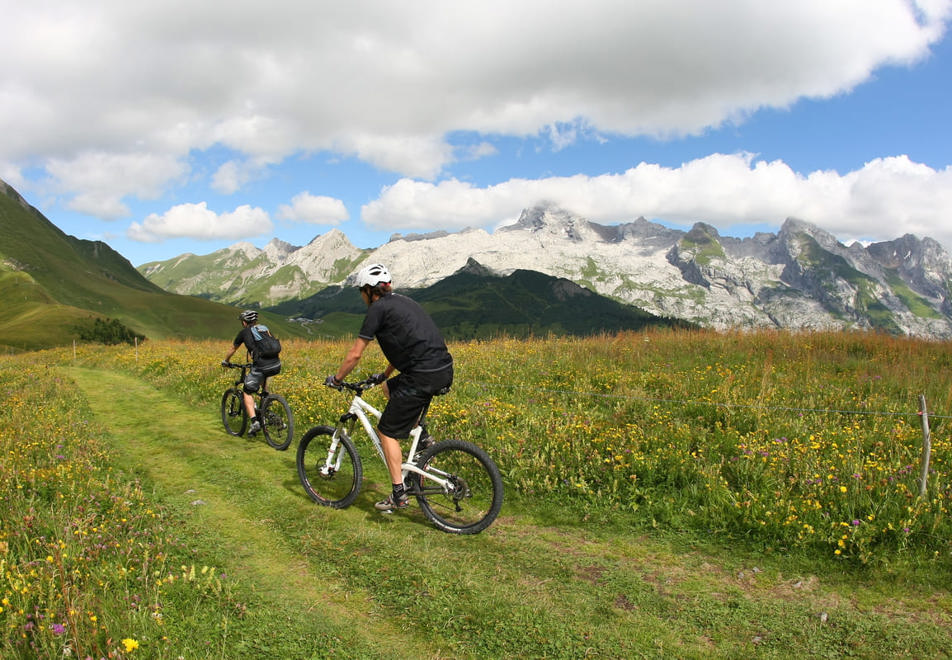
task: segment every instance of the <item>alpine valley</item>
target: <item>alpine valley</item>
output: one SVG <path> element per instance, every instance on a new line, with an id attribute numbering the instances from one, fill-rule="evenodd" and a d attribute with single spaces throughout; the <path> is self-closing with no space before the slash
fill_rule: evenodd
<path id="1" fill-rule="evenodd" d="M 377 249 L 357 249 L 339 230 L 331 230 L 299 248 L 274 238 L 263 250 L 245 242 L 202 256 L 187 254 L 169 260 L 144 264 L 138 269 L 147 279 L 166 290 L 239 306 L 259 306 L 304 321 L 318 321 L 335 312 L 352 312 L 353 296 L 336 295 L 363 263 L 382 262 L 391 270 L 396 289 L 419 291 L 465 273 L 469 278 L 455 290 L 506 283 L 531 272 L 547 276 L 545 286 L 537 282 L 538 300 L 595 293 L 640 313 L 712 328 L 777 328 L 803 330 L 857 329 L 933 338 L 952 338 L 952 258 L 936 240 L 908 235 L 887 242 L 844 245 L 832 235 L 807 222 L 788 218 L 777 234 L 761 233 L 742 239 L 721 236 L 713 226 L 698 222 L 686 233 L 642 219 L 611 226 L 597 224 L 550 204 L 525 209 L 517 222 L 490 233 L 480 229 L 395 236 Z M 472 308 L 476 317 L 489 311 Z"/>
<path id="2" fill-rule="evenodd" d="M 0 323 L 0 353 L 29 351 L 89 340 L 113 343 L 139 336 L 149 338 L 232 338 L 236 331 L 236 315 L 233 307 L 212 301 L 169 293 L 144 278 L 131 263 L 103 242 L 78 239 L 61 231 L 5 182 L 0 180 L 0 302 L 4 310 Z M 306 336 L 306 329 L 279 316 L 266 314 L 267 323 L 284 337 Z"/>

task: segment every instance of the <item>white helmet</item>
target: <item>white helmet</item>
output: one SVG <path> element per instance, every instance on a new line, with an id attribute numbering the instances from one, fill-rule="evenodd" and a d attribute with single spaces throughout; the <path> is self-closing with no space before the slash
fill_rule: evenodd
<path id="1" fill-rule="evenodd" d="M 377 263 L 366 266 L 357 273 L 357 287 L 361 289 L 366 286 L 374 286 L 381 283 L 391 283 L 392 278 L 384 265 Z"/>

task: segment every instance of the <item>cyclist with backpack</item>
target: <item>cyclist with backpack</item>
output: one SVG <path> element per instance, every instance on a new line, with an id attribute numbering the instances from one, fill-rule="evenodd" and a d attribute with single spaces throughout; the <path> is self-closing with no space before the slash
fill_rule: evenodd
<path id="1" fill-rule="evenodd" d="M 267 379 L 271 376 L 277 375 L 281 370 L 280 352 L 281 348 L 280 343 L 265 325 L 258 324 L 258 313 L 254 310 L 245 310 L 240 313 L 238 317 L 242 324 L 242 328 L 234 339 L 232 348 L 226 355 L 221 365 L 226 366 L 236 351 L 244 344 L 253 364 L 243 384 L 243 401 L 251 423 L 248 433 L 252 436 L 262 428 L 255 412 L 254 400 L 252 396 L 260 388 L 266 390 Z"/>
<path id="2" fill-rule="evenodd" d="M 392 494 L 374 506 L 379 510 L 388 513 L 409 506 L 402 475 L 402 450 L 398 440 L 408 438 L 410 430 L 417 424 L 434 396 L 448 391 L 453 381 L 453 359 L 437 326 L 420 305 L 409 298 L 392 292 L 390 274 L 382 264 L 370 264 L 357 273 L 357 285 L 368 310 L 357 338 L 334 375 L 327 377 L 325 384 L 336 389 L 356 366 L 369 343 L 376 338 L 388 363 L 384 371 L 373 376 L 373 380 L 383 384 L 383 391 L 388 400 L 378 424 L 378 433 L 392 483 Z M 391 377 L 396 370 L 400 374 Z"/>

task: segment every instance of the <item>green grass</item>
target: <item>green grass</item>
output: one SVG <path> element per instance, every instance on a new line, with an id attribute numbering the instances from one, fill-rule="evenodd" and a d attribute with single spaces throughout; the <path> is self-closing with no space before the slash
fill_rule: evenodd
<path id="1" fill-rule="evenodd" d="M 458 369 L 453 395 L 436 400 L 434 411 L 444 432 L 488 447 L 504 467 L 510 489 L 529 497 L 556 497 L 567 506 L 628 512 L 639 518 L 716 534 L 775 551 L 799 549 L 864 563 L 888 562 L 911 552 L 950 554 L 951 522 L 946 505 L 952 494 L 946 419 L 933 416 L 933 453 L 927 498 L 916 498 L 921 442 L 917 396 L 922 393 L 937 410 L 952 406 L 947 374 L 952 358 L 948 345 L 859 333 L 719 333 L 660 331 L 616 336 L 457 343 L 452 346 Z M 221 373 L 207 356 L 221 350 L 217 344 L 195 343 L 176 345 L 170 354 L 161 343 L 141 347 L 141 359 L 130 365 L 131 352 L 92 352 L 102 367 L 125 369 L 188 396 L 211 400 L 220 395 Z M 327 423 L 329 410 L 341 405 L 331 392 L 316 386 L 333 370 L 350 344 L 349 340 L 286 344 L 280 389 L 305 424 Z M 381 368 L 371 350 L 366 369 Z"/>
<path id="2" fill-rule="evenodd" d="M 348 623 L 374 605 L 356 599 L 357 611 L 352 611 L 335 595 L 340 589 L 333 578 L 307 568 L 306 562 L 280 530 L 285 519 L 305 518 L 309 506 L 301 497 L 290 497 L 286 489 L 274 489 L 274 473 L 282 474 L 291 454 L 274 454 L 253 458 L 253 452 L 264 453 L 264 445 L 241 438 L 228 441 L 215 417 L 184 408 L 181 401 L 158 392 L 141 381 L 116 374 L 74 369 L 69 372 L 89 395 L 92 407 L 117 437 L 138 437 L 139 443 L 122 443 L 119 463 L 134 467 L 130 471 L 169 494 L 165 502 L 176 511 L 187 511 L 185 522 L 196 545 L 213 556 L 207 560 L 238 576 L 236 584 L 243 589 L 253 585 L 258 616 L 245 622 L 246 611 L 252 606 L 241 601 L 208 621 L 204 633 L 188 622 L 176 635 L 187 644 L 217 638 L 227 644 L 220 616 L 227 620 L 240 649 L 245 643 L 261 652 L 259 637 L 272 638 L 265 646 L 274 657 L 299 657 L 317 651 L 327 653 L 337 646 L 351 648 L 354 654 L 382 654 L 383 647 L 364 631 L 350 632 Z M 378 628 L 382 637 L 397 640 L 407 651 L 414 648 L 412 639 L 401 639 L 401 632 L 382 620 Z M 317 602 L 322 605 L 319 617 L 308 614 Z M 287 626 L 294 630 L 287 641 L 281 639 Z M 188 650 L 192 653 L 203 651 L 199 644 Z M 259 613 L 267 612 L 268 621 L 263 623 Z"/>
<path id="3" fill-rule="evenodd" d="M 748 508 L 747 529 L 698 519 L 731 511 L 713 508 L 705 460 L 688 471 L 682 461 L 737 450 L 737 438 L 723 429 L 771 430 L 785 425 L 788 440 L 823 437 L 825 469 L 846 470 L 855 450 L 843 443 L 870 425 L 873 438 L 890 438 L 899 466 L 906 460 L 898 427 L 837 414 L 799 416 L 804 408 L 882 410 L 921 388 L 939 411 L 948 405 L 950 352 L 932 344 L 858 335 L 747 335 L 656 332 L 585 340 L 503 341 L 451 345 L 459 366 L 455 391 L 437 402 L 431 418 L 440 431 L 476 440 L 491 452 L 506 472 L 506 502 L 501 517 L 486 532 L 468 539 L 437 532 L 416 508 L 387 517 L 374 511 L 371 503 L 385 493 L 384 476 L 371 476 L 354 506 L 338 512 L 311 504 L 297 481 L 293 454 L 224 434 L 218 415 L 219 398 L 231 375 L 215 368 L 216 343 L 149 343 L 136 354 L 123 347 L 56 351 L 2 359 L 0 377 L 8 401 L 0 415 L 0 449 L 4 451 L 0 545 L 6 573 L 0 587 L 1 657 L 61 657 L 66 644 L 78 655 L 171 658 L 441 657 L 943 657 L 952 652 L 952 602 L 946 516 L 940 511 L 915 523 L 933 525 L 908 536 L 904 549 L 882 542 L 835 555 L 836 542 L 777 548 L 775 533 L 761 530 L 766 509 Z M 313 423 L 328 423 L 344 410 L 346 398 L 318 385 L 349 342 L 286 343 L 286 370 L 273 384 L 293 405 L 300 434 Z M 637 509 L 613 485 L 616 470 L 597 469 L 620 448 L 611 428 L 619 423 L 632 443 L 660 436 L 650 471 L 639 472 Z M 777 500 L 792 493 L 774 475 L 786 462 L 761 461 L 734 475 L 750 495 Z M 944 418 L 934 412 L 935 486 L 941 494 L 949 448 Z M 365 441 L 357 441 L 368 466 L 375 460 Z M 362 368 L 372 371 L 380 357 L 370 351 Z M 139 648 L 126 653 L 123 639 L 135 640 Z M 696 454 L 682 460 L 678 442 Z M 893 491 L 876 493 L 888 505 Z M 864 564 L 858 550 L 873 552 Z M 755 400 L 767 409 L 744 407 Z"/>

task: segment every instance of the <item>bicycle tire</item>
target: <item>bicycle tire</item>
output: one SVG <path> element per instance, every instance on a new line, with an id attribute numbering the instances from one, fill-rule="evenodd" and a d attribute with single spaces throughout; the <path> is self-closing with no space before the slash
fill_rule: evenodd
<path id="1" fill-rule="evenodd" d="M 305 491 L 311 499 L 321 505 L 339 509 L 349 506 L 356 499 L 361 485 L 363 472 L 361 460 L 353 443 L 342 430 L 337 437 L 337 445 L 333 459 L 335 466 L 328 470 L 329 454 L 336 428 L 328 426 L 316 426 L 307 431 L 299 442 L 296 461 L 299 478 Z"/>
<path id="2" fill-rule="evenodd" d="M 278 394 L 270 393 L 262 402 L 259 414 L 265 439 L 268 445 L 277 450 L 284 451 L 289 447 L 293 439 L 294 427 L 294 421 L 291 409 L 284 397 Z"/>
<path id="3" fill-rule="evenodd" d="M 454 488 L 452 492 L 448 492 L 424 476 L 414 473 L 408 474 L 409 494 L 415 496 L 424 514 L 436 527 L 445 532 L 459 534 L 476 534 L 487 528 L 498 517 L 503 501 L 503 480 L 497 465 L 485 451 L 470 442 L 454 439 L 449 439 L 435 444 L 424 451 L 416 462 L 421 468 L 445 474 Z"/>
<path id="4" fill-rule="evenodd" d="M 244 406 L 242 393 L 237 388 L 229 388 L 223 393 L 221 404 L 221 418 L 224 426 L 227 433 L 234 436 L 240 436 L 245 432 L 248 422 L 247 412 Z"/>

